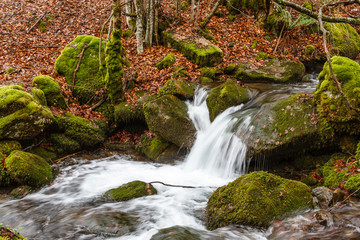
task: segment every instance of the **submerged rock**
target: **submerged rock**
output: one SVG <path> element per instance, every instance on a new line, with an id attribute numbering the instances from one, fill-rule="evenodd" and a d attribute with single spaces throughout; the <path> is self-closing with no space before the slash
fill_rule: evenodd
<path id="1" fill-rule="evenodd" d="M 140 181 L 132 181 L 117 188 L 111 189 L 107 191 L 104 195 L 104 198 L 107 199 L 117 201 L 127 201 L 132 199 L 150 195 L 154 195 L 157 194 L 157 190 L 150 184 Z"/>
<path id="2" fill-rule="evenodd" d="M 71 43 L 67 44 L 56 61 L 54 66 L 57 73 L 65 76 L 67 82 L 71 90 L 74 81 L 73 95 L 79 98 L 80 103 L 85 104 L 89 102 L 99 102 L 99 96 L 95 93 L 101 90 L 105 85 L 105 83 L 102 76 L 105 76 L 106 71 L 105 60 L 105 54 L 101 54 L 101 63 L 102 61 L 101 72 L 99 69 L 99 43 L 100 39 L 97 37 L 82 35 L 75 38 Z M 79 62 L 79 56 L 83 50 L 82 58 L 74 79 L 74 72 Z M 106 43 L 103 40 L 102 45 L 102 53 L 104 53 Z"/>
<path id="3" fill-rule="evenodd" d="M 165 140 L 173 143 L 180 147 L 185 147 L 190 148 L 195 140 L 195 136 L 196 130 L 190 118 L 188 117 L 186 104 L 182 101 L 176 97 L 172 95 L 165 95 L 153 100 L 148 102 L 144 104 L 144 110 L 146 121 L 148 125 L 150 130 Z"/>
<path id="4" fill-rule="evenodd" d="M 312 193 L 318 200 L 318 201 L 321 205 L 326 207 L 330 205 L 333 199 L 333 193 L 330 189 L 323 186 L 319 186 L 321 187 L 317 187 L 313 189 L 312 188 Z"/>
<path id="5" fill-rule="evenodd" d="M 37 136 L 41 133 L 53 122 L 54 118 L 48 107 L 43 105 L 43 104 L 37 96 L 25 92 L 23 88 L 19 86 L 5 86 L 0 88 L 0 139 L 9 139 L 22 140 L 31 139 Z"/>
<path id="6" fill-rule="evenodd" d="M 200 66 L 200 67 L 207 66 L 215 66 L 223 61 L 223 53 L 220 48 L 214 45 L 208 40 L 202 37 L 194 39 L 182 37 L 178 35 L 163 31 L 162 34 L 163 39 L 166 46 L 171 47 L 178 50 L 188 59 L 192 62 Z"/>
<path id="7" fill-rule="evenodd" d="M 232 80 L 228 80 L 227 82 L 219 86 L 214 88 L 209 95 L 206 100 L 207 105 L 209 110 L 210 120 L 213 121 L 216 117 L 218 115 L 224 111 L 229 107 L 239 105 L 249 100 L 249 96 L 246 89 L 238 85 Z"/>
<path id="8" fill-rule="evenodd" d="M 274 220 L 290 212 L 302 209 L 312 208 L 312 198 L 310 188 L 301 182 L 290 180 L 265 172 L 259 171 L 242 176 L 225 186 L 219 188 L 213 193 L 209 199 L 206 210 L 206 217 L 207 227 L 211 230 L 228 225 L 235 224 L 248 225 L 262 227 L 267 227 Z"/>
<path id="9" fill-rule="evenodd" d="M 169 228 L 161 229 L 156 234 L 152 236 L 150 240 L 200 240 L 202 235 L 199 231 L 188 227 L 176 226 L 174 226 Z"/>
<path id="10" fill-rule="evenodd" d="M 360 132 L 360 121 L 358 117 L 359 113 L 355 110 L 349 107 L 346 100 L 339 91 L 335 83 L 330 76 L 329 64 L 325 63 L 322 71 L 319 75 L 319 82 L 316 91 L 314 95 L 314 99 L 317 105 L 317 111 L 321 120 L 328 130 L 333 130 L 339 133 L 344 133 L 352 135 L 358 135 Z M 332 65 L 333 71 L 342 86 L 342 90 L 353 107 L 359 109 L 360 107 L 360 98 L 358 97 L 360 92 L 360 65 L 351 59 L 344 57 L 336 56 L 332 58 Z"/>
<path id="11" fill-rule="evenodd" d="M 5 160 L 5 164 L 7 173 L 13 182 L 19 185 L 27 185 L 33 187 L 40 187 L 45 185 L 49 183 L 52 179 L 52 170 L 50 166 L 44 159 L 37 155 L 16 150 L 15 149 Z"/>
<path id="12" fill-rule="evenodd" d="M 36 87 L 40 89 L 44 92 L 46 99 L 47 104 L 48 106 L 52 106 L 59 107 L 65 109 L 67 108 L 65 100 L 61 92 L 59 84 L 52 77 L 45 75 L 41 75 L 39 76 L 38 76 L 33 79 L 32 86 Z"/>
<path id="13" fill-rule="evenodd" d="M 290 83 L 297 82 L 301 81 L 305 73 L 305 67 L 302 63 L 285 60 L 272 59 L 266 66 L 261 66 L 256 69 L 246 65 L 242 64 L 238 64 L 234 73 L 235 78 L 243 82 L 248 82 L 252 83 L 257 82 L 283 83 Z"/>

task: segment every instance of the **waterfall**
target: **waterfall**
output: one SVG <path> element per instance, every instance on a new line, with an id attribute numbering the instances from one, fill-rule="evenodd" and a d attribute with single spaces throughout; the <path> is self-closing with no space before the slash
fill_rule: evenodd
<path id="1" fill-rule="evenodd" d="M 243 131 L 247 133 L 250 126 L 250 117 L 245 117 L 240 125 L 235 128 L 239 129 L 235 132 L 232 130 L 239 120 L 239 119 L 233 116 L 233 114 L 243 108 L 243 104 L 229 108 L 217 116 L 213 122 L 210 122 L 208 109 L 206 103 L 207 92 L 203 89 L 198 89 L 193 102 L 187 102 L 189 116 L 192 120 L 197 130 L 196 140 L 184 164 L 184 168 L 189 171 L 204 171 L 212 175 L 225 178 L 233 178 L 240 174 L 245 174 L 247 170 L 246 156 L 247 148 L 246 143 L 234 133 Z"/>

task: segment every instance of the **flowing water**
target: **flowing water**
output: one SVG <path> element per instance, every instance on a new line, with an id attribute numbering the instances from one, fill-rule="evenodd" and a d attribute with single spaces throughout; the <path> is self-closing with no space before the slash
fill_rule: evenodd
<path id="1" fill-rule="evenodd" d="M 124 154 L 93 160 L 75 157 L 62 166 L 59 174 L 51 186 L 46 187 L 38 192 L 19 200 L 0 199 L 0 222 L 19 229 L 20 233 L 32 239 L 149 239 L 161 229 L 176 226 L 182 226 L 200 235 L 202 239 L 291 239 L 301 239 L 306 236 L 306 231 L 294 236 L 299 230 L 290 231 L 295 218 L 281 224 L 284 229 L 274 225 L 268 231 L 239 226 L 230 226 L 210 232 L 204 227 L 204 211 L 208 198 L 215 189 L 226 184 L 247 171 L 249 161 L 246 157 L 246 142 L 249 133 L 254 126 L 251 124 L 254 116 L 266 110 L 269 104 L 297 92 L 314 92 L 316 84 L 316 78 L 300 84 L 286 85 L 256 84 L 250 85 L 252 100 L 247 104 L 229 108 L 210 123 L 206 102 L 207 90 L 199 89 L 193 102 L 188 102 L 189 115 L 193 121 L 197 131 L 197 139 L 192 149 L 184 161 L 169 165 L 137 161 L 136 157 Z M 146 182 L 159 181 L 176 185 L 196 186 L 200 188 L 175 188 L 154 184 L 159 194 L 122 202 L 112 203 L 104 202 L 101 197 L 107 190 L 138 179 Z M 301 215 L 305 220 L 307 215 Z M 353 227 L 347 227 L 353 231 Z"/>

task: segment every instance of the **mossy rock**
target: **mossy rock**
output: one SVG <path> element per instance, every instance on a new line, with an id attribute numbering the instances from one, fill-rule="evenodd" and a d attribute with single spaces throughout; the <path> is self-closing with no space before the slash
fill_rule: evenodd
<path id="1" fill-rule="evenodd" d="M 5 160 L 6 169 L 10 177 L 13 181 L 19 185 L 27 185 L 33 187 L 40 187 L 50 183 L 53 177 L 52 174 L 52 170 L 49 164 L 41 157 L 34 154 L 23 152 L 18 150 L 14 150 Z"/>
<path id="2" fill-rule="evenodd" d="M 44 106 L 47 106 L 47 103 L 46 98 L 44 92 L 40 89 L 36 88 L 32 88 L 34 89 L 31 89 L 31 94 L 37 102 Z"/>
<path id="3" fill-rule="evenodd" d="M 163 31 L 162 35 L 165 46 L 171 47 L 178 50 L 188 59 L 195 64 L 201 67 L 210 66 L 215 66 L 223 61 L 223 53 L 221 49 L 211 43 L 211 42 L 204 38 L 189 39 L 184 39 L 179 36 L 178 35 Z"/>
<path id="4" fill-rule="evenodd" d="M 314 95 L 314 99 L 317 105 L 317 110 L 320 120 L 330 129 L 334 130 L 339 133 L 344 133 L 352 135 L 356 135 L 360 134 L 360 123 L 357 111 L 349 108 L 346 100 L 338 90 L 336 85 L 331 76 L 328 63 L 325 63 L 322 71 L 319 75 L 319 82 L 316 91 Z M 344 57 L 336 56 L 332 58 L 332 65 L 333 71 L 341 85 L 344 93 L 353 107 L 360 109 L 360 98 L 358 97 L 360 92 L 360 65 L 351 59 Z"/>
<path id="5" fill-rule="evenodd" d="M 4 141 L 0 141 L 0 152 L 5 153 L 3 154 L 9 155 L 12 151 L 17 150 L 21 150 L 22 148 L 21 144 L 17 141 L 13 140 L 2 140 Z"/>
<path id="6" fill-rule="evenodd" d="M 9 195 L 14 198 L 16 198 L 16 199 L 25 197 L 25 196 L 34 191 L 35 190 L 31 187 L 24 185 L 26 186 L 20 186 L 12 190 Z"/>
<path id="7" fill-rule="evenodd" d="M 161 96 L 169 94 L 173 95 L 181 99 L 188 99 L 193 97 L 194 96 L 195 88 L 194 84 L 186 81 L 186 80 L 180 78 L 178 79 L 171 79 L 167 81 L 164 85 L 159 91 L 159 95 Z"/>
<path id="8" fill-rule="evenodd" d="M 301 63 L 285 60 L 280 60 L 274 59 L 267 65 L 258 67 L 258 69 L 255 69 L 243 64 L 238 64 L 237 68 L 233 76 L 238 80 L 251 83 L 258 82 L 281 83 L 290 83 L 297 82 L 301 81 L 305 73 L 305 66 Z"/>
<path id="9" fill-rule="evenodd" d="M 52 133 L 49 138 L 50 142 L 52 143 L 54 147 L 54 151 L 59 154 L 63 154 L 76 152 L 80 150 L 81 148 L 80 144 L 76 141 L 62 133 Z"/>
<path id="10" fill-rule="evenodd" d="M 202 77 L 206 77 L 214 80 L 220 75 L 221 75 L 221 72 L 218 70 L 214 68 L 202 68 L 201 71 L 201 75 Z"/>
<path id="11" fill-rule="evenodd" d="M 51 161 L 56 159 L 57 158 L 57 154 L 53 151 L 50 150 L 51 147 L 37 147 L 30 150 L 28 151 L 31 153 L 41 157 L 47 161 L 47 162 L 51 162 Z"/>
<path id="12" fill-rule="evenodd" d="M 7 226 L 0 226 L 0 240 L 26 240 L 28 239 L 24 237 L 14 230 L 10 228 Z"/>
<path id="13" fill-rule="evenodd" d="M 325 187 L 332 188 L 337 188 L 340 183 L 344 183 L 348 180 L 349 176 L 347 175 L 348 171 L 349 170 L 337 171 L 336 172 L 337 167 L 333 166 L 335 164 L 336 160 L 344 160 L 348 159 L 349 156 L 345 154 L 341 153 L 337 153 L 332 155 L 330 159 L 324 166 L 322 172 L 324 184 Z"/>
<path id="14" fill-rule="evenodd" d="M 330 44 L 330 50 L 332 55 L 337 55 L 347 57 L 353 59 L 357 57 L 360 52 L 360 37 L 356 30 L 352 26 L 347 23 L 325 23 L 324 26 L 326 30 L 330 32 L 328 36 L 328 40 Z"/>
<path id="15" fill-rule="evenodd" d="M 360 187 L 360 174 L 356 174 L 349 177 L 347 181 L 345 183 L 344 187 L 352 193 L 356 193 L 354 195 L 358 197 L 360 197 L 360 195 L 359 191 L 357 192 L 356 192 Z"/>
<path id="16" fill-rule="evenodd" d="M 53 122 L 54 118 L 48 107 L 41 104 L 38 98 L 24 91 L 22 87 L 18 86 L 5 86 L 0 88 L 0 139 L 5 139 L 24 140 L 31 139 L 37 136 L 41 133 Z"/>
<path id="17" fill-rule="evenodd" d="M 113 124 L 115 120 L 114 115 L 114 105 L 109 102 L 106 102 L 102 104 L 97 108 L 96 107 L 95 111 L 102 113 L 105 118 L 106 118 L 109 123 L 109 124 Z"/>
<path id="18" fill-rule="evenodd" d="M 139 141 L 135 147 L 136 150 L 142 153 L 148 158 L 153 161 L 157 161 L 162 153 L 170 146 L 170 143 L 164 140 L 159 137 L 150 137 L 150 138 L 145 134 L 144 134 L 140 137 Z"/>
<path id="19" fill-rule="evenodd" d="M 285 214 L 293 211 L 312 208 L 312 200 L 311 189 L 301 182 L 290 180 L 262 171 L 258 171 L 242 176 L 225 186 L 219 188 L 213 193 L 209 199 L 206 210 L 206 221 L 208 229 L 212 230 L 217 228 L 226 226 L 232 224 L 248 225 L 260 227 L 268 227 L 272 221 L 281 217 Z"/>
<path id="20" fill-rule="evenodd" d="M 0 187 L 7 187 L 12 185 L 12 181 L 5 167 L 5 159 L 6 159 L 8 155 L 4 154 L 5 153 L 0 152 Z"/>
<path id="21" fill-rule="evenodd" d="M 174 226 L 169 228 L 161 229 L 156 234 L 152 236 L 150 240 L 201 240 L 203 235 L 197 230 L 188 227 L 178 226 Z"/>
<path id="22" fill-rule="evenodd" d="M 165 69 L 170 67 L 174 64 L 176 60 L 174 55 L 173 53 L 169 53 L 169 54 L 165 56 L 162 60 L 157 63 L 156 66 L 159 70 Z"/>
<path id="23" fill-rule="evenodd" d="M 123 126 L 127 124 L 136 122 L 139 123 L 146 123 L 145 120 L 142 103 L 138 102 L 134 104 L 126 102 L 122 102 L 114 106 L 114 113 L 115 123 L 119 126 Z"/>
<path id="24" fill-rule="evenodd" d="M 99 101 L 99 97 L 92 98 L 96 92 L 101 90 L 106 85 L 102 77 L 106 75 L 105 56 L 105 41 L 102 42 L 102 52 L 101 59 L 102 65 L 101 67 L 102 71 L 99 70 L 99 43 L 100 39 L 96 37 L 84 35 L 80 35 L 74 39 L 71 43 L 67 44 L 55 62 L 55 71 L 59 74 L 65 76 L 67 82 L 71 90 L 73 83 L 73 75 L 79 60 L 79 55 L 82 51 L 85 45 L 87 46 L 83 53 L 82 59 L 75 77 L 75 86 L 73 90 L 73 95 L 77 97 L 81 104 L 85 104 L 90 100 L 95 103 Z"/>
<path id="25" fill-rule="evenodd" d="M 238 85 L 232 80 L 228 80 L 227 82 L 213 89 L 207 98 L 206 101 L 209 111 L 210 120 L 213 121 L 216 117 L 218 115 L 224 111 L 229 107 L 239 105 L 249 100 L 249 96 L 246 89 Z"/>
<path id="26" fill-rule="evenodd" d="M 229 2 L 228 0 L 226 6 L 229 12 L 236 14 L 238 14 L 238 10 L 237 9 L 251 10 L 256 13 L 261 12 L 259 11 L 264 11 L 270 7 L 267 5 L 271 3 L 267 1 L 255 0 L 230 0 Z"/>
<path id="27" fill-rule="evenodd" d="M 228 66 L 224 67 L 223 72 L 226 74 L 232 74 L 236 71 L 237 67 L 237 65 L 235 64 L 229 64 Z"/>
<path id="28" fill-rule="evenodd" d="M 104 198 L 107 199 L 115 201 L 127 201 L 136 198 L 157 194 L 157 190 L 150 184 L 149 183 L 147 187 L 147 183 L 140 181 L 132 181 L 117 188 L 111 189 L 107 191 L 104 195 Z"/>
<path id="29" fill-rule="evenodd" d="M 93 148 L 101 143 L 105 141 L 105 134 L 95 123 L 83 118 L 72 115 L 73 114 L 66 113 L 64 117 L 59 116 L 55 116 L 55 119 L 58 131 L 64 132 L 65 136 L 70 138 L 74 140 L 79 143 L 82 148 Z"/>
<path id="30" fill-rule="evenodd" d="M 186 70 L 185 71 L 184 67 L 180 66 L 174 66 L 173 69 L 174 75 L 173 73 L 172 78 L 174 78 L 174 79 L 188 76 L 188 74 Z"/>
<path id="31" fill-rule="evenodd" d="M 251 155 L 255 157 L 259 155 L 272 160 L 286 160 L 306 154 L 318 153 L 323 150 L 334 148 L 334 143 L 332 137 L 327 135 L 323 130 L 322 126 L 318 123 L 315 108 L 313 105 L 313 94 L 304 93 L 302 94 L 296 94 L 288 98 L 282 100 L 272 105 L 264 106 L 264 110 L 261 117 L 253 120 L 252 124 L 255 128 L 252 134 L 253 137 L 248 143 Z"/>
<path id="32" fill-rule="evenodd" d="M 61 92 L 59 84 L 52 77 L 45 75 L 41 75 L 39 76 L 38 76 L 33 79 L 32 86 L 36 87 L 40 89 L 44 92 L 46 99 L 47 105 L 50 106 L 61 107 L 59 108 L 65 109 L 67 108 L 65 100 Z"/>
<path id="33" fill-rule="evenodd" d="M 165 140 L 173 143 L 180 147 L 185 147 L 190 148 L 193 144 L 195 137 L 196 130 L 190 118 L 188 117 L 186 104 L 182 101 L 176 97 L 168 94 L 160 97 L 154 100 L 147 102 L 143 105 L 146 121 L 150 130 Z"/>

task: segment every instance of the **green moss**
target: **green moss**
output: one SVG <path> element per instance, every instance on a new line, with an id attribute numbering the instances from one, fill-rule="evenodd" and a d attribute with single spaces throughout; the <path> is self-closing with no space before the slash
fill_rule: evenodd
<path id="1" fill-rule="evenodd" d="M 160 70 L 168 68 L 174 64 L 176 60 L 174 54 L 172 53 L 170 53 L 167 55 L 160 61 L 156 64 L 156 67 Z"/>
<path id="2" fill-rule="evenodd" d="M 216 38 L 213 35 L 208 29 L 199 28 L 198 27 L 197 32 L 206 39 L 212 41 L 216 44 L 217 42 Z"/>
<path id="3" fill-rule="evenodd" d="M 39 156 L 46 160 L 47 162 L 51 162 L 51 161 L 56 159 L 57 158 L 57 154 L 52 151 L 48 148 L 40 147 L 36 147 L 38 148 L 31 149 L 29 152 L 31 153 Z"/>
<path id="4" fill-rule="evenodd" d="M 344 154 L 340 153 L 336 153 L 338 154 L 333 154 L 328 162 L 324 165 L 322 174 L 324 179 L 324 186 L 328 187 L 329 188 L 337 188 L 340 183 L 344 183 L 348 178 L 347 174 L 348 172 L 347 170 L 341 171 L 336 171 L 336 167 L 332 166 L 334 165 L 336 160 L 343 160 L 348 158 L 348 156 Z"/>
<path id="5" fill-rule="evenodd" d="M 41 32 L 42 33 L 46 32 L 47 23 L 41 19 L 39 22 L 40 33 Z"/>
<path id="6" fill-rule="evenodd" d="M 146 121 L 150 131 L 152 131 L 165 140 L 173 143 L 180 147 L 191 147 L 194 140 L 194 135 L 196 131 L 194 126 L 187 114 L 187 108 L 185 103 L 176 97 L 168 94 L 147 102 L 143 106 Z"/>
<path id="7" fill-rule="evenodd" d="M 17 141 L 13 140 L 2 140 L 4 141 L 0 141 L 0 152 L 1 152 L 8 155 L 13 151 L 16 150 L 21 150 L 22 148 L 21 144 Z"/>
<path id="8" fill-rule="evenodd" d="M 25 92 L 22 87 L 16 86 L 6 86 L 4 87 L 0 87 L 0 139 L 4 138 L 21 140 L 26 139 L 30 139 L 36 136 L 45 130 L 46 127 L 52 123 L 53 119 L 53 115 L 49 109 L 41 104 L 40 98 Z"/>
<path id="9" fill-rule="evenodd" d="M 105 133 L 94 123 L 86 119 L 81 118 L 68 113 L 67 113 L 65 118 L 60 116 L 55 116 L 55 120 L 59 131 L 63 131 L 66 137 L 68 137 L 74 140 L 79 143 L 81 147 L 86 148 L 93 148 L 97 145 L 103 142 L 105 138 Z"/>
<path id="10" fill-rule="evenodd" d="M 324 26 L 326 30 L 330 32 L 329 37 L 329 42 L 331 47 L 330 50 L 332 55 L 338 55 L 355 59 L 360 52 L 360 37 L 354 28 L 350 25 L 346 23 L 325 23 Z"/>
<path id="11" fill-rule="evenodd" d="M 28 194 L 34 191 L 34 189 L 28 186 L 20 186 L 16 188 L 11 191 L 9 195 L 14 198 L 20 198 L 24 197 Z"/>
<path id="12" fill-rule="evenodd" d="M 40 89 L 44 92 L 46 99 L 46 101 L 49 106 L 53 106 L 58 107 L 65 109 L 67 108 L 65 100 L 61 92 L 59 84 L 51 77 L 46 75 L 41 75 L 39 76 L 38 76 L 33 79 L 32 86 L 36 87 Z"/>
<path id="13" fill-rule="evenodd" d="M 184 77 L 188 76 L 188 74 L 186 70 L 185 71 L 184 67 L 180 66 L 174 66 L 173 71 L 174 73 L 172 77 L 175 79 L 179 77 Z"/>
<path id="14" fill-rule="evenodd" d="M 104 51 L 106 43 L 103 40 L 102 44 L 102 53 L 101 57 L 102 67 L 99 66 L 99 38 L 85 35 L 81 35 L 77 37 L 62 50 L 61 54 L 57 59 L 54 66 L 57 73 L 65 76 L 67 82 L 71 90 L 73 83 L 73 73 L 77 66 L 79 59 L 78 57 L 85 45 L 88 45 L 82 57 L 80 65 L 75 78 L 75 87 L 73 90 L 73 95 L 79 98 L 79 100 L 82 104 L 86 104 L 90 100 L 95 103 L 99 101 L 99 97 L 92 98 L 96 92 L 101 90 L 105 84 L 103 77 L 106 73 L 105 51 Z"/>
<path id="15" fill-rule="evenodd" d="M 169 79 L 159 91 L 159 96 L 161 96 L 169 94 L 174 95 L 180 98 L 186 98 L 184 99 L 192 98 L 194 95 L 195 88 L 193 84 L 188 82 L 183 79 Z"/>
<path id="16" fill-rule="evenodd" d="M 132 199 L 141 197 L 149 195 L 153 195 L 157 194 L 157 193 L 156 189 L 151 185 L 153 184 L 149 184 L 149 191 L 146 189 L 147 185 L 145 182 L 137 181 L 133 181 L 114 189 L 109 190 L 104 194 L 105 198 L 108 198 L 112 200 L 119 201 L 127 201 Z"/>
<path id="17" fill-rule="evenodd" d="M 6 187 L 11 185 L 12 183 L 12 181 L 5 167 L 5 160 L 7 156 L 7 155 L 1 152 L 0 153 L 0 187 Z"/>
<path id="18" fill-rule="evenodd" d="M 214 80 L 210 78 L 206 77 L 202 77 L 201 75 L 200 80 L 200 82 L 203 83 L 210 83 L 214 82 Z"/>
<path id="19" fill-rule="evenodd" d="M 34 89 L 31 89 L 31 93 L 38 103 L 39 103 L 44 106 L 48 105 L 47 104 L 46 98 L 44 92 L 41 90 L 36 88 L 32 88 Z"/>
<path id="20" fill-rule="evenodd" d="M 40 187 L 49 183 L 52 179 L 52 170 L 49 164 L 42 158 L 38 156 L 33 154 L 15 150 L 5 159 L 5 165 L 10 177 L 19 185 L 26 185 L 34 187 Z"/>
<path id="21" fill-rule="evenodd" d="M 50 136 L 50 142 L 53 144 L 55 152 L 60 153 L 58 154 L 72 153 L 80 150 L 81 148 L 80 144 L 76 141 L 68 137 L 64 134 L 62 134 L 52 133 Z"/>
<path id="22" fill-rule="evenodd" d="M 239 105 L 249 100 L 248 93 L 246 89 L 238 85 L 232 80 L 228 80 L 227 82 L 213 89 L 209 95 L 206 100 L 207 105 L 209 109 L 210 120 L 213 121 L 217 115 L 224 111 L 229 107 Z"/>
<path id="23" fill-rule="evenodd" d="M 355 135 L 360 133 L 360 122 L 358 119 L 358 114 L 356 111 L 349 108 L 346 101 L 339 92 L 336 85 L 331 78 L 328 62 L 324 64 L 323 70 L 319 75 L 319 83 L 316 91 L 314 95 L 314 99 L 317 104 L 317 108 L 320 119 L 323 123 L 336 132 Z M 360 92 L 360 66 L 354 61 L 348 58 L 336 56 L 332 58 L 332 65 L 333 71 L 342 86 L 342 89 L 352 105 L 356 108 L 360 108 L 360 99 L 358 96 Z"/>
<path id="24" fill-rule="evenodd" d="M 230 14 L 228 17 L 228 20 L 232 22 L 233 20 L 234 22 L 235 16 Z"/>
<path id="25" fill-rule="evenodd" d="M 360 197 L 360 193 L 359 191 L 357 192 L 356 191 L 359 190 L 360 188 L 360 174 L 356 174 L 349 177 L 349 178 L 346 182 L 344 186 L 345 188 L 346 189 L 353 193 L 354 193 L 355 191 L 355 196 Z"/>
<path id="26" fill-rule="evenodd" d="M 218 70 L 214 68 L 202 68 L 201 72 L 201 76 L 206 77 L 213 79 L 216 79 L 217 75 L 221 74 L 222 73 Z"/>
<path id="27" fill-rule="evenodd" d="M 257 40 L 253 40 L 252 42 L 251 49 L 255 49 L 257 46 Z"/>
<path id="28" fill-rule="evenodd" d="M 126 38 L 130 38 L 132 36 L 133 32 L 131 29 L 126 30 L 123 34 L 123 37 Z"/>
<path id="29" fill-rule="evenodd" d="M 306 56 L 310 56 L 314 53 L 315 49 L 316 48 L 312 45 L 307 45 L 305 48 L 305 54 Z"/>
<path id="30" fill-rule="evenodd" d="M 13 73 L 14 72 L 14 68 L 7 68 L 6 73 L 7 74 L 9 75 Z"/>
<path id="31" fill-rule="evenodd" d="M 167 149 L 170 145 L 170 143 L 158 137 L 149 138 L 146 134 L 143 134 L 140 138 L 138 143 L 135 147 L 136 150 L 142 153 L 148 158 L 155 161 L 158 160 L 159 156 L 165 151 L 166 147 Z"/>
<path id="32" fill-rule="evenodd" d="M 268 60 L 270 57 L 267 53 L 263 52 L 258 52 L 256 55 L 256 59 L 257 59 L 260 60 L 258 59 Z"/>
<path id="33" fill-rule="evenodd" d="M 238 14 L 237 8 L 238 9 L 251 10 L 255 12 L 263 11 L 267 10 L 269 6 L 267 6 L 268 2 L 259 0 L 229 0 L 231 1 L 227 1 L 226 6 L 229 12 L 236 14 Z"/>
<path id="34" fill-rule="evenodd" d="M 180 7 L 182 11 L 186 11 L 189 7 L 189 5 L 187 1 L 183 1 L 180 3 Z"/>
<path id="35" fill-rule="evenodd" d="M 222 70 L 225 72 L 223 73 L 228 74 L 233 74 L 236 70 L 237 66 L 234 64 L 230 64 Z"/>
<path id="36" fill-rule="evenodd" d="M 285 179 L 269 173 L 259 171 L 242 176 L 225 186 L 218 188 L 210 197 L 207 205 L 206 212 L 207 227 L 211 230 L 232 224 L 248 225 L 262 227 L 267 227 L 273 220 L 283 216 L 284 214 L 301 209 L 312 208 L 312 198 L 310 188 L 301 182 Z"/>
<path id="37" fill-rule="evenodd" d="M 142 123 L 145 122 L 145 116 L 144 116 L 142 104 L 138 103 L 134 104 L 126 102 L 121 102 L 114 107 L 114 113 L 115 121 L 118 126 L 121 126 L 130 123 L 138 122 Z"/>
<path id="38" fill-rule="evenodd" d="M 26 238 L 19 234 L 16 230 L 12 229 L 7 225 L 5 226 L 0 226 L 0 240 L 27 240 Z"/>
<path id="39" fill-rule="evenodd" d="M 188 39 L 182 40 L 178 39 L 170 33 L 163 31 L 162 35 L 165 45 L 174 48 L 178 50 L 188 59 L 201 67 L 208 66 L 214 66 L 222 62 L 223 54 L 221 50 L 216 46 L 209 43 L 205 43 L 206 39 L 203 39 L 202 44 L 197 44 L 196 40 L 192 40 Z"/>

